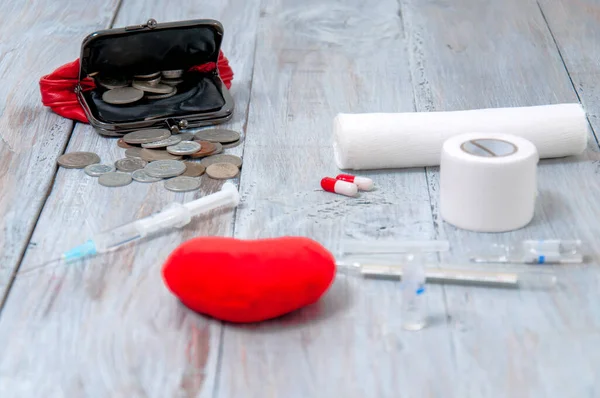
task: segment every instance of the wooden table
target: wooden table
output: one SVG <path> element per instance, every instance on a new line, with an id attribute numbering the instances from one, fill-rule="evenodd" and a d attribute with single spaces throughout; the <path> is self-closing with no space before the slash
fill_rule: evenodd
<path id="1" fill-rule="evenodd" d="M 281 0 L 181 1 L 93 0 L 84 3 L 66 0 L 20 2 L 0 1 L 0 298 L 0 397 L 463 397 L 600 397 L 600 285 L 598 233 L 600 216 L 599 149 L 594 134 L 600 123 L 600 2 L 589 0 L 385 0 L 307 1 Z M 238 184 L 244 203 L 235 211 L 221 211 L 182 230 L 139 243 L 124 250 L 70 266 L 60 266 L 22 274 L 95 233 L 155 212 L 172 201 L 183 202 L 217 191 L 222 183 L 204 177 L 200 192 L 175 195 L 158 184 L 134 184 L 118 189 L 105 188 L 79 170 L 57 169 L 56 158 L 66 152 L 82 150 L 97 152 L 105 162 L 123 157 L 114 140 L 97 135 L 89 125 L 64 120 L 41 105 L 37 79 L 78 56 L 81 40 L 92 31 L 141 23 L 152 16 L 160 22 L 211 17 L 225 24 L 224 50 L 234 70 L 235 116 L 226 126 L 244 133 L 244 145 L 227 151 L 245 158 Z M 184 240 L 201 235 L 223 235 L 247 238 L 306 234 L 330 246 L 341 236 L 369 239 L 448 239 L 452 250 L 437 259 L 442 263 L 465 261 L 467 250 L 529 238 L 579 238 L 587 242 L 590 260 L 587 265 L 557 268 L 560 286 L 552 292 L 435 285 L 429 287 L 430 326 L 419 332 L 404 332 L 400 326 L 398 282 L 340 276 L 320 303 L 267 323 L 239 326 L 222 323 L 186 310 L 167 290 L 161 281 L 161 266 L 168 253 Z M 337 173 L 332 153 L 332 120 L 336 113 L 434 111 L 576 102 L 584 104 L 591 125 L 589 150 L 580 157 L 542 161 L 539 168 L 539 198 L 533 223 L 521 230 L 504 234 L 479 234 L 456 230 L 440 219 L 438 167 L 363 173 L 375 180 L 379 190 L 356 200 L 321 192 L 319 178 Z"/>

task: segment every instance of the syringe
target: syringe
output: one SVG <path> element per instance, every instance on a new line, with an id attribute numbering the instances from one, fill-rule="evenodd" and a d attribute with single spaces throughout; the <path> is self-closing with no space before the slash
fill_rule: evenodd
<path id="1" fill-rule="evenodd" d="M 557 283 L 557 278 L 555 274 L 548 272 L 515 272 L 507 270 L 495 271 L 483 268 L 479 269 L 470 266 L 463 268 L 447 268 L 425 267 L 424 270 L 426 283 L 481 285 L 511 288 L 540 289 L 546 289 L 553 288 Z M 337 261 L 338 269 L 344 270 L 357 271 L 361 276 L 370 278 L 399 279 L 403 278 L 403 266 L 387 264 L 387 261 L 372 261 L 364 260 L 362 261 Z"/>
<path id="2" fill-rule="evenodd" d="M 239 193 L 234 185 L 230 183 L 225 183 L 220 191 L 184 204 L 174 202 L 166 206 L 164 210 L 145 218 L 137 220 L 96 235 L 86 242 L 63 253 L 61 259 L 70 262 L 112 250 L 129 243 L 170 228 L 180 228 L 188 224 L 194 217 L 220 207 L 236 207 L 240 200 Z"/>
<path id="3" fill-rule="evenodd" d="M 526 240 L 521 242 L 515 246 L 495 245 L 490 248 L 487 253 L 477 254 L 471 257 L 471 261 L 478 263 L 513 263 L 536 264 L 578 264 L 583 262 L 583 255 L 581 252 L 582 240 L 557 240 Z"/>

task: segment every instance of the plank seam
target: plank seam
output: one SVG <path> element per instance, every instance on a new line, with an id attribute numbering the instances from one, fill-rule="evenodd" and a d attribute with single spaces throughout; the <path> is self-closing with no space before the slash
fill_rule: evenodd
<path id="1" fill-rule="evenodd" d="M 18 275 L 28 249 L 40 218 L 50 196 L 56 181 L 58 166 L 55 165 L 53 174 L 42 200 L 42 204 L 35 216 L 35 220 L 27 236 L 26 242 L 18 258 L 17 265 L 12 271 L 4 293 L 0 301 L 0 316 L 8 298 L 11 290 Z M 69 144 L 78 122 L 73 122 L 70 130 L 65 141 L 65 143 L 59 156 L 65 154 L 67 148 Z M 118 0 L 113 16 L 109 22 L 108 28 L 112 28 L 123 3 L 123 0 Z"/>
<path id="2" fill-rule="evenodd" d="M 561 61 L 566 72 L 572 87 L 580 104 L 584 105 L 583 104 L 579 93 L 574 82 L 559 45 L 557 40 L 551 28 L 548 20 L 539 1 L 540 0 L 535 0 L 541 15 L 544 21 L 555 46 Z M 586 111 L 586 117 L 588 124 L 598 146 L 600 146 L 600 143 L 588 116 Z"/>
<path id="3" fill-rule="evenodd" d="M 249 121 L 249 113 L 252 100 L 253 85 L 255 76 L 254 77 L 256 59 L 256 55 L 258 47 L 258 30 L 256 33 L 253 54 L 252 65 L 250 73 L 251 78 L 249 86 L 248 97 L 248 101 L 246 107 L 244 124 L 243 125 L 244 141 L 242 147 L 241 157 L 244 157 L 246 142 L 247 144 L 247 128 Z M 215 368 L 215 380 L 212 397 L 215 398 L 219 395 L 221 367 L 222 369 L 224 347 L 225 331 L 225 324 L 220 321 L 220 333 L 216 367 Z M 235 237 L 236 229 L 236 222 L 238 214 L 238 210 L 236 206 L 232 220 L 232 237 Z M 241 187 L 242 177 L 243 173 L 240 173 L 238 181 L 238 192 Z M 261 2 L 259 2 L 258 6 L 259 12 L 261 7 Z M 259 21 L 261 19 L 259 15 Z"/>
<path id="4" fill-rule="evenodd" d="M 16 266 L 13 270 L 7 283 L 5 292 L 2 297 L 0 303 L 0 317 L 3 310 L 23 262 L 26 253 L 29 247 L 31 240 L 41 216 L 53 189 L 57 176 L 58 166 L 55 165 L 51 180 L 46 189 L 45 195 L 43 197 L 42 204 L 39 208 L 35 216 L 35 220 L 27 236 L 26 242 L 19 256 L 19 259 Z M 73 122 L 71 128 L 61 152 L 61 155 L 65 153 L 77 123 Z"/>

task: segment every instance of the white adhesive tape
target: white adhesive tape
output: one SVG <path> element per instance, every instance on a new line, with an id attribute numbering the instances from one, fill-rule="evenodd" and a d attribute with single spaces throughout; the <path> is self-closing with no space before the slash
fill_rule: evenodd
<path id="1" fill-rule="evenodd" d="M 504 134 L 491 134 L 471 133 L 455 136 L 445 141 L 442 150 L 440 166 L 440 209 L 442 218 L 447 222 L 459 228 L 480 232 L 503 232 L 518 229 L 528 224 L 533 219 L 536 194 L 536 174 L 539 157 L 535 146 L 529 141 L 520 137 Z"/>

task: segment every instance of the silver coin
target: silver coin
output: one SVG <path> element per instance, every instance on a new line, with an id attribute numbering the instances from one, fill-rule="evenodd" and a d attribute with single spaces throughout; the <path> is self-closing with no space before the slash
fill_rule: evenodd
<path id="1" fill-rule="evenodd" d="M 159 149 L 153 149 L 143 148 L 140 153 L 141 158 L 146 161 L 151 162 L 159 160 L 179 160 L 183 157 L 173 155 L 169 153 L 165 150 Z"/>
<path id="2" fill-rule="evenodd" d="M 182 69 L 178 70 L 170 70 L 162 71 L 162 76 L 167 79 L 175 79 L 179 78 L 183 76 L 184 70 Z"/>
<path id="3" fill-rule="evenodd" d="M 143 149 L 139 148 L 135 147 L 136 148 L 129 148 L 125 150 L 125 156 L 128 158 L 141 158 L 141 150 Z"/>
<path id="4" fill-rule="evenodd" d="M 176 86 L 182 83 L 183 83 L 184 80 L 182 79 L 167 79 L 163 78 L 162 80 L 161 78 L 161 83 L 164 84 L 172 86 Z"/>
<path id="5" fill-rule="evenodd" d="M 179 176 L 185 172 L 186 168 L 185 164 L 183 162 L 175 160 L 158 160 L 148 164 L 145 168 L 146 173 L 151 176 L 156 177 L 166 178 Z"/>
<path id="6" fill-rule="evenodd" d="M 106 91 L 102 96 L 102 100 L 107 103 L 116 105 L 127 104 L 135 102 L 143 98 L 144 92 L 135 88 L 131 87 L 124 87 L 122 88 L 118 88 Z"/>
<path id="7" fill-rule="evenodd" d="M 146 79 L 140 80 L 138 81 L 142 81 L 153 86 L 154 86 L 160 83 L 161 82 L 161 78 L 160 76 L 155 78 L 150 79 Z"/>
<path id="8" fill-rule="evenodd" d="M 149 163 L 139 158 L 125 158 L 116 161 L 115 164 L 117 170 L 125 172 L 132 172 L 136 170 L 142 169 Z"/>
<path id="9" fill-rule="evenodd" d="M 239 173 L 239 169 L 234 164 L 228 163 L 215 163 L 210 165 L 206 169 L 206 174 L 210 177 L 214 179 L 227 179 L 236 177 Z"/>
<path id="10" fill-rule="evenodd" d="M 167 152 L 168 152 L 174 155 L 190 155 L 200 151 L 202 145 L 197 142 L 191 141 L 182 141 L 175 145 L 169 146 L 166 148 Z"/>
<path id="11" fill-rule="evenodd" d="M 242 159 L 238 156 L 226 154 L 220 154 L 218 155 L 213 155 L 202 159 L 200 163 L 206 167 L 216 163 L 229 163 L 234 165 L 239 169 L 242 165 Z"/>
<path id="12" fill-rule="evenodd" d="M 102 185 L 108 187 L 118 187 L 127 185 L 131 183 L 132 179 L 131 175 L 126 173 L 120 172 L 110 172 L 105 174 L 104 174 L 99 177 L 98 182 Z"/>
<path id="13" fill-rule="evenodd" d="M 153 100 L 160 99 L 168 98 L 174 96 L 177 92 L 177 88 L 175 87 L 171 87 L 172 89 L 173 90 L 169 93 L 164 94 L 160 94 L 146 95 L 147 99 Z"/>
<path id="14" fill-rule="evenodd" d="M 84 168 L 89 165 L 93 164 L 100 163 L 100 158 L 97 154 L 90 152 L 71 152 L 63 155 L 59 157 L 57 161 L 60 166 L 64 168 L 76 169 L 80 169 Z"/>
<path id="15" fill-rule="evenodd" d="M 239 146 L 242 140 L 241 139 L 230 143 L 224 144 L 222 144 L 222 148 L 226 149 L 233 148 Z"/>
<path id="16" fill-rule="evenodd" d="M 101 164 L 93 164 L 89 165 L 84 168 L 84 172 L 88 175 L 92 177 L 98 177 L 106 173 L 116 171 L 115 166 L 111 165 Z"/>
<path id="17" fill-rule="evenodd" d="M 179 176 L 165 181 L 164 186 L 167 190 L 178 192 L 184 192 L 191 191 L 199 189 L 201 183 L 199 178 L 183 176 Z"/>
<path id="18" fill-rule="evenodd" d="M 181 133 L 176 136 L 181 137 L 181 140 L 184 141 L 192 141 L 194 138 L 194 134 L 192 133 Z"/>
<path id="19" fill-rule="evenodd" d="M 164 84 L 160 84 L 152 85 L 144 81 L 138 80 L 134 80 L 132 83 L 132 88 L 140 90 L 146 92 L 160 94 L 167 94 L 172 93 L 173 87 Z"/>
<path id="20" fill-rule="evenodd" d="M 143 130 L 140 130 L 129 133 L 124 136 L 123 139 L 126 143 L 135 144 L 142 144 L 150 142 L 153 142 L 165 139 L 171 136 L 170 130 L 165 129 L 147 129 Z"/>
<path id="21" fill-rule="evenodd" d="M 145 74 L 140 74 L 134 75 L 134 78 L 146 79 L 150 79 L 158 77 L 161 75 L 161 72 L 151 72 L 153 73 Z"/>
<path id="22" fill-rule="evenodd" d="M 213 129 L 209 130 L 204 130 L 200 131 L 195 134 L 195 140 L 203 140 L 213 142 L 226 143 L 230 143 L 239 140 L 241 136 L 241 134 L 235 131 L 223 129 Z"/>
<path id="23" fill-rule="evenodd" d="M 182 139 L 180 135 L 173 135 L 165 139 L 153 142 L 145 143 L 141 144 L 143 148 L 162 148 L 177 144 L 182 141 Z"/>
<path id="24" fill-rule="evenodd" d="M 138 169 L 140 170 L 135 170 L 132 174 L 132 176 L 133 180 L 144 183 L 150 183 L 160 181 L 163 179 L 159 177 L 153 177 L 147 174 L 147 172 L 143 169 Z"/>
<path id="25" fill-rule="evenodd" d="M 101 86 L 108 89 L 113 89 L 126 87 L 129 85 L 128 84 L 127 80 L 123 77 L 104 77 L 100 76 L 95 79 L 96 83 Z"/>

